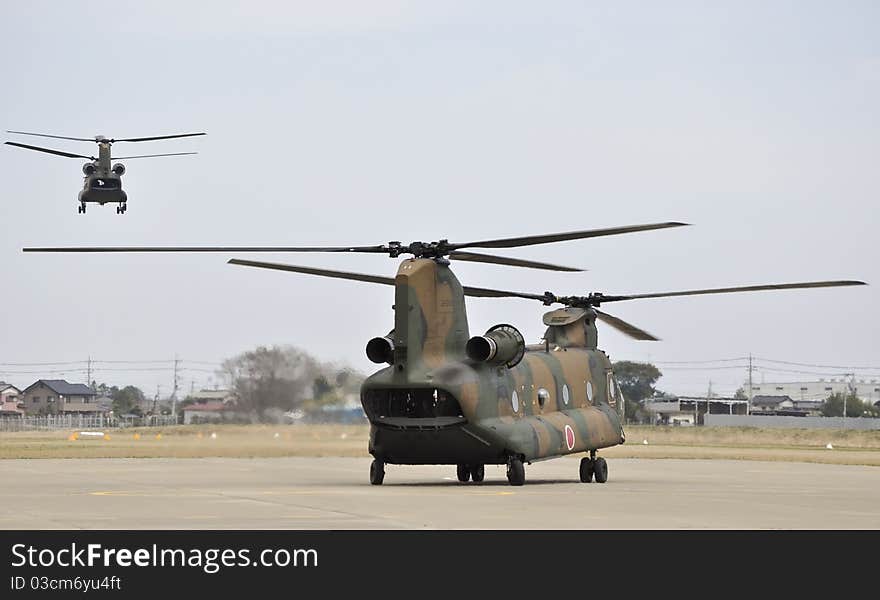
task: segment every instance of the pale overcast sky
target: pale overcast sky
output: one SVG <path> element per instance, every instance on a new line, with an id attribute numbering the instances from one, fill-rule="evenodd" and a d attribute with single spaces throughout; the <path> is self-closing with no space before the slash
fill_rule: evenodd
<path id="1" fill-rule="evenodd" d="M 225 255 L 23 255 L 24 245 L 340 245 L 440 239 L 461 241 L 673 220 L 694 223 L 692 227 L 530 247 L 505 254 L 585 267 L 588 273 L 556 273 L 461 263 L 454 268 L 465 285 L 565 294 L 630 293 L 817 279 L 863 279 L 868 287 L 635 301 L 605 307 L 664 340 L 639 343 L 603 326 L 599 341 L 614 360 L 657 360 L 666 373 L 658 387 L 678 393 L 733 392 L 747 375 L 734 361 L 729 369 L 677 368 L 672 362 L 755 356 L 831 368 L 766 363 L 758 379 L 791 381 L 862 365 L 861 375 L 880 377 L 880 269 L 877 262 L 877 214 L 880 185 L 880 7 L 877 2 L 481 2 L 349 2 L 3 2 L 0 11 L 1 128 L 80 136 L 130 137 L 205 130 L 207 137 L 114 146 L 115 154 L 198 151 L 198 156 L 132 160 L 123 179 L 130 210 L 120 217 L 110 205 L 76 213 L 82 161 L 0 147 L 2 322 L 0 378 L 24 387 L 40 376 L 84 380 L 80 364 L 33 366 L 33 362 L 183 360 L 182 387 L 213 385 L 211 364 L 261 344 L 290 344 L 369 373 L 364 344 L 392 327 L 391 288 L 230 266 Z M 468 299 L 472 335 L 502 321 L 517 325 L 531 343 L 541 338 L 543 306 L 523 300 Z M 248 258 L 392 275 L 398 262 L 380 256 L 251 254 Z M 168 363 L 101 363 L 96 380 L 171 391 Z M 5 139 L 91 155 L 93 144 L 5 135 Z"/>

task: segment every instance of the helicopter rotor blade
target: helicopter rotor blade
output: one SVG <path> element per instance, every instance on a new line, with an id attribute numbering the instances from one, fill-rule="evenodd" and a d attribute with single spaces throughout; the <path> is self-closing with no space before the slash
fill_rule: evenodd
<path id="1" fill-rule="evenodd" d="M 585 269 L 569 267 L 534 261 L 470 252 L 452 251 L 447 257 L 452 260 L 487 263 L 556 271 L 571 272 L 581 272 Z"/>
<path id="2" fill-rule="evenodd" d="M 90 138 L 85 138 L 62 136 L 46 134 L 28 132 L 7 130 L 7 133 L 12 133 L 17 134 L 34 136 L 50 138 L 70 140 L 79 141 L 84 141 L 95 142 L 96 140 L 94 137 Z"/>
<path id="3" fill-rule="evenodd" d="M 158 140 L 167 139 L 200 136 L 206 135 L 205 131 L 200 133 L 175 134 L 171 135 L 130 138 L 117 138 L 109 140 L 111 143 L 120 142 L 137 142 Z"/>
<path id="4" fill-rule="evenodd" d="M 230 259 L 226 263 L 236 265 L 300 273 L 333 278 L 352 280 L 393 286 L 395 282 L 394 278 L 357 273 L 315 268 L 284 264 L 245 260 L 239 259 Z"/>
<path id="5" fill-rule="evenodd" d="M 95 160 L 95 157 L 75 154 L 62 151 L 45 148 L 12 142 L 8 141 L 4 144 L 8 145 L 33 150 L 69 158 L 81 158 L 89 160 Z"/>
<path id="6" fill-rule="evenodd" d="M 599 310 L 593 309 L 596 313 L 598 319 L 622 333 L 632 338 L 642 341 L 659 341 L 659 339 L 651 334 L 619 318 Z"/>
<path id="7" fill-rule="evenodd" d="M 238 259 L 230 259 L 226 263 L 237 265 L 314 275 L 326 277 L 389 285 L 395 285 L 395 279 L 391 277 L 315 268 L 286 264 Z M 464 296 L 483 297 L 517 297 L 521 298 L 543 300 L 545 296 L 483 288 L 463 286 Z"/>
<path id="8" fill-rule="evenodd" d="M 188 155 L 199 154 L 196 152 L 182 152 L 180 153 L 167 153 L 163 154 L 141 155 L 133 156 L 117 157 L 113 157 L 113 159 L 118 160 L 124 160 L 144 158 L 173 156 Z"/>
<path id="9" fill-rule="evenodd" d="M 712 294 L 735 293 L 740 292 L 795 289 L 868 285 L 864 282 L 852 280 L 837 280 L 835 281 L 822 281 L 779 284 L 773 284 L 718 288 L 656 293 L 621 295 L 602 295 L 596 298 L 601 302 L 606 302 L 627 300 L 671 297 Z"/>
<path id="10" fill-rule="evenodd" d="M 23 252 L 83 253 L 114 253 L 118 252 L 139 253 L 185 252 L 196 253 L 204 252 L 209 253 L 266 252 L 318 252 L 341 253 L 385 253 L 388 249 L 382 246 L 342 247 L 263 247 L 259 246 L 247 247 L 223 247 L 213 246 L 191 247 L 180 246 L 182 247 L 50 247 L 22 248 Z"/>
<path id="11" fill-rule="evenodd" d="M 578 231 L 511 238 L 487 240 L 463 243 L 449 244 L 450 248 L 455 249 L 466 248 L 510 248 L 587 238 L 600 237 L 635 232 L 676 227 L 686 226 L 690 224 L 678 222 L 659 223 Z"/>
<path id="12" fill-rule="evenodd" d="M 464 295 L 474 297 L 501 298 L 519 298 L 533 300 L 538 300 L 543 302 L 547 299 L 544 295 L 540 295 L 513 291 L 501 290 L 468 286 L 463 286 Z"/>

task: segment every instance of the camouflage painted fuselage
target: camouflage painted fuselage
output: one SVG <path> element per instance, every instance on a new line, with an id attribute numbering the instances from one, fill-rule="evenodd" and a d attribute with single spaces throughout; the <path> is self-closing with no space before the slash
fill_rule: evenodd
<path id="1" fill-rule="evenodd" d="M 110 143 L 100 142 L 98 146 L 99 150 L 99 157 L 90 164 L 94 167 L 94 172 L 84 177 L 83 189 L 78 193 L 78 200 L 81 204 L 90 203 L 97 203 L 101 205 L 108 203 L 126 204 L 128 195 L 123 191 L 121 177 L 111 169 Z"/>
<path id="2" fill-rule="evenodd" d="M 549 325 L 545 344 L 528 347 L 521 361 L 511 368 L 467 359 L 465 348 L 469 335 L 462 287 L 445 263 L 426 259 L 412 259 L 402 262 L 395 281 L 395 328 L 391 335 L 395 346 L 393 364 L 369 377 L 362 386 L 361 399 L 371 424 L 370 453 L 384 462 L 402 464 L 504 464 L 513 456 L 528 462 L 616 445 L 625 441 L 622 429 L 623 401 L 614 382 L 608 357 L 595 347 L 595 327 L 586 311 L 563 317 L 560 325 Z"/>

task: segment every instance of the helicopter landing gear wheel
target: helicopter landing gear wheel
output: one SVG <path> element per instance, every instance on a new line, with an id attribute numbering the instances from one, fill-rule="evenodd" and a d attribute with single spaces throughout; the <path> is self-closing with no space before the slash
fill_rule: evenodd
<path id="1" fill-rule="evenodd" d="M 507 466 L 507 476 L 510 486 L 522 486 L 525 481 L 525 477 L 524 466 L 522 460 L 516 457 L 513 457 L 509 459 Z"/>
<path id="2" fill-rule="evenodd" d="M 593 473 L 595 477 L 595 481 L 598 483 L 605 483 L 608 478 L 608 470 L 607 463 L 604 458 L 596 458 L 593 462 Z"/>
<path id="3" fill-rule="evenodd" d="M 485 472 L 485 466 L 481 464 L 471 465 L 470 469 L 470 473 L 472 481 L 476 483 L 480 483 L 484 480 Z"/>
<path id="4" fill-rule="evenodd" d="M 457 477 L 458 481 L 463 483 L 468 481 L 470 477 L 471 472 L 469 466 L 464 464 L 458 464 L 457 467 Z"/>
<path id="5" fill-rule="evenodd" d="M 373 485 L 380 485 L 383 483 L 385 474 L 384 469 L 384 464 L 381 460 L 375 459 L 371 462 L 370 471 L 370 483 Z"/>
<path id="6" fill-rule="evenodd" d="M 594 469 L 594 462 L 591 458 L 583 457 L 580 463 L 579 473 L 580 481 L 584 483 L 588 483 L 593 481 Z"/>
<path id="7" fill-rule="evenodd" d="M 86 211 L 86 207 L 85 203 L 81 203 L 81 204 L 78 208 L 78 213 L 80 214 L 84 214 Z"/>

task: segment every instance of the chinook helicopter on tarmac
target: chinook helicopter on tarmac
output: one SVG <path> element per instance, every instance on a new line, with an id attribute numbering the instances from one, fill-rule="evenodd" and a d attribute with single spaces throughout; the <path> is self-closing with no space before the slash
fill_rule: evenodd
<path id="1" fill-rule="evenodd" d="M 17 131 L 6 131 L 8 133 L 69 140 L 97 142 L 98 146 L 98 157 L 81 155 L 62 151 L 8 141 L 4 144 L 70 158 L 82 158 L 91 161 L 83 165 L 84 185 L 78 196 L 79 205 L 78 212 L 84 215 L 87 203 L 96 203 L 102 205 L 109 203 L 117 203 L 117 214 L 124 214 L 127 209 L 127 194 L 122 189 L 121 177 L 127 171 L 122 163 L 111 164 L 111 144 L 118 142 L 138 142 L 207 135 L 204 132 L 135 138 L 125 138 L 113 139 L 98 135 L 93 138 L 85 138 L 61 136 Z M 172 153 L 117 157 L 118 160 L 198 154 L 195 152 Z"/>
<path id="2" fill-rule="evenodd" d="M 365 379 L 361 389 L 361 402 L 371 425 L 369 452 L 374 457 L 370 469 L 370 483 L 383 484 L 386 464 L 456 464 L 458 481 L 483 482 L 486 464 L 506 465 L 510 485 L 524 485 L 526 463 L 572 454 L 586 453 L 579 465 L 579 481 L 605 483 L 609 467 L 596 451 L 625 442 L 623 427 L 625 401 L 616 382 L 609 357 L 598 347 L 597 320 L 637 340 L 658 340 L 652 334 L 598 309 L 602 304 L 638 299 L 769 290 L 864 285 L 862 281 L 821 281 L 640 294 L 591 293 L 585 296 L 558 296 L 550 292 L 530 293 L 463 286 L 450 269 L 450 259 L 562 271 L 579 271 L 574 268 L 460 250 L 464 248 L 508 248 L 682 226 L 686 223 L 662 223 L 462 243 L 438 242 L 340 247 L 183 247 L 25 248 L 26 252 L 312 252 L 387 254 L 394 259 L 406 253 L 395 278 L 233 258 L 231 264 L 395 286 L 394 325 L 389 334 L 371 339 L 365 349 L 370 361 L 388 365 Z M 542 344 L 527 345 L 521 333 L 511 324 L 494 325 L 484 335 L 470 336 L 465 305 L 465 297 L 520 298 L 563 307 L 544 314 L 543 322 L 547 327 Z"/>

